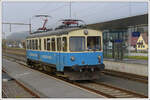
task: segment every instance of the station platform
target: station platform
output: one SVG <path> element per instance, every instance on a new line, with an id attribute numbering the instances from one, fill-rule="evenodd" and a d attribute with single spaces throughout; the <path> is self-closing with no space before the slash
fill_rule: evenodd
<path id="1" fill-rule="evenodd" d="M 22 84 L 26 86 L 26 87 L 31 89 L 34 93 L 38 94 L 41 97 L 43 97 L 48 98 L 46 97 L 53 98 L 104 98 L 104 96 L 100 95 L 95 93 L 81 88 L 66 82 L 60 80 L 52 77 L 43 73 L 37 71 L 26 67 L 15 62 L 8 60 L 4 58 L 3 57 L 2 64 L 3 66 L 3 70 L 7 72 L 10 76 L 18 81 Z"/>
<path id="2" fill-rule="evenodd" d="M 148 65 L 148 60 L 144 60 L 134 59 L 124 59 L 120 61 L 121 60 L 117 60 L 110 58 L 104 58 L 105 61 L 111 61 L 123 63 L 134 64 L 139 64 Z"/>
<path id="3" fill-rule="evenodd" d="M 134 59 L 136 60 L 132 59 L 124 59 L 123 61 L 119 61 L 112 59 L 107 59 L 105 58 L 103 63 L 105 64 L 105 69 L 113 70 L 116 71 L 128 73 L 142 76 L 146 76 L 147 78 L 148 74 L 148 61 L 146 60 L 138 60 Z"/>

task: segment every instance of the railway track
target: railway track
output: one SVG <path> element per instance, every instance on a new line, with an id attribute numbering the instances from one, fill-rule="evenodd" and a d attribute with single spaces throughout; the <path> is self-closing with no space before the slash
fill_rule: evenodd
<path id="1" fill-rule="evenodd" d="M 2 97 L 5 98 L 9 98 L 9 97 L 2 88 Z"/>
<path id="2" fill-rule="evenodd" d="M 94 82 L 90 81 L 92 82 L 84 83 L 79 83 L 81 86 L 92 90 L 109 98 L 146 98 L 148 97 L 137 93 L 135 93 L 135 92 L 123 89 L 109 85 L 101 83 Z"/>
<path id="3" fill-rule="evenodd" d="M 101 73 L 104 73 L 106 75 L 113 76 L 126 79 L 139 82 L 148 84 L 148 77 L 144 76 L 141 76 L 133 74 L 122 72 L 115 71 L 106 69 Z"/>
<path id="4" fill-rule="evenodd" d="M 133 74 L 122 72 L 120 72 L 112 70 L 105 69 L 102 73 L 104 73 L 106 75 L 117 77 L 126 79 L 139 82 L 143 83 L 148 84 L 148 77 L 144 76 L 141 76 Z M 22 55 L 22 53 L 16 54 L 18 53 L 10 53 L 11 55 L 11 57 L 16 56 L 15 59 L 20 60 L 25 62 L 26 60 L 25 61 L 25 55 Z M 18 57 L 22 56 L 24 59 L 20 59 L 16 57 L 18 56 Z M 5 56 L 7 56 L 6 54 Z"/>
<path id="5" fill-rule="evenodd" d="M 24 89 L 22 90 L 24 90 L 31 95 L 32 98 L 40 98 L 40 96 L 32 91 L 32 90 L 26 87 L 25 85 L 13 78 L 13 80 L 15 83 L 16 84 L 22 88 Z M 7 95 L 6 91 L 8 90 L 6 89 L 2 89 L 2 94 L 3 98 L 12 98 L 14 96 Z M 2 72 L 7 73 L 9 76 L 9 73 L 8 73 L 4 70 L 2 68 Z M 22 92 L 21 90 L 20 92 Z M 10 91 L 10 90 L 9 89 L 9 91 Z"/>
<path id="6" fill-rule="evenodd" d="M 94 82 L 92 81 L 73 82 L 57 76 L 51 75 L 47 73 L 44 72 L 44 73 L 56 78 L 57 78 L 70 83 L 80 87 L 96 93 L 104 96 L 110 98 L 148 98 L 147 96 L 137 93 L 135 93 L 135 92 L 120 88 L 106 84 Z M 21 60 L 17 58 L 13 57 L 8 57 L 7 55 L 7 58 L 11 58 L 11 60 L 14 59 L 12 60 L 18 63 L 23 65 L 24 66 L 29 67 L 25 64 L 25 60 Z M 42 72 L 44 71 L 39 71 Z"/>

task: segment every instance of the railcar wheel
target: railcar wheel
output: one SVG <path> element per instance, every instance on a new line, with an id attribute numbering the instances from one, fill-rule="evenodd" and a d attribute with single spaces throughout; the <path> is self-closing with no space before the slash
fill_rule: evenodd
<path id="1" fill-rule="evenodd" d="M 47 72 L 45 64 L 44 66 L 42 66 L 44 71 Z"/>

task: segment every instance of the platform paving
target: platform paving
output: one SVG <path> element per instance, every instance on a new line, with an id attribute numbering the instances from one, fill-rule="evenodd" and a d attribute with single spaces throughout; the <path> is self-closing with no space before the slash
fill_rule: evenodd
<path id="1" fill-rule="evenodd" d="M 54 78 L 50 76 L 45 74 L 29 68 L 25 67 L 24 66 L 19 64 L 15 62 L 10 61 L 3 58 L 2 63 L 3 68 L 9 75 L 17 80 L 23 84 L 28 88 L 32 89 L 35 92 L 41 97 L 58 98 L 102 98 L 105 96 L 99 95 L 97 94 L 81 88 L 71 84 Z"/>

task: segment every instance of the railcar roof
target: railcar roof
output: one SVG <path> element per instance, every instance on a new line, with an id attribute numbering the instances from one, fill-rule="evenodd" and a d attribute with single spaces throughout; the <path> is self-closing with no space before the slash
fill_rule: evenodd
<path id="1" fill-rule="evenodd" d="M 66 29 L 59 29 L 54 31 L 50 31 L 38 33 L 31 34 L 31 35 L 26 38 L 28 38 L 41 37 L 54 35 L 58 35 L 69 34 L 67 33 L 74 30 L 83 29 L 81 28 L 68 28 Z"/>

